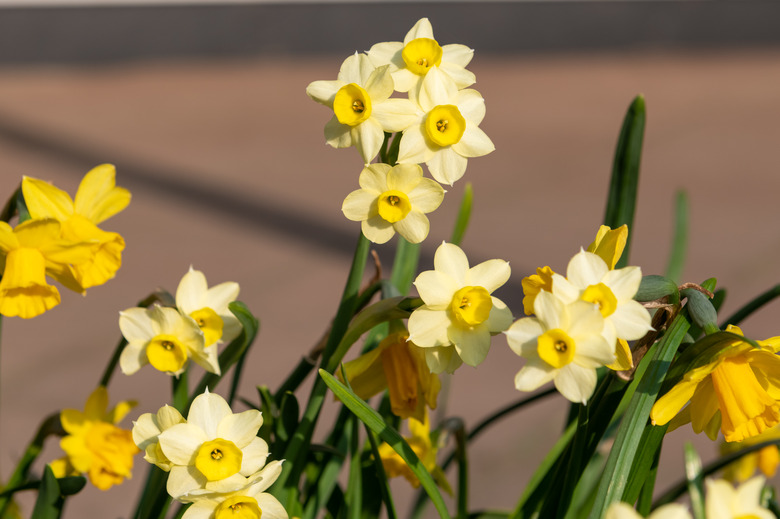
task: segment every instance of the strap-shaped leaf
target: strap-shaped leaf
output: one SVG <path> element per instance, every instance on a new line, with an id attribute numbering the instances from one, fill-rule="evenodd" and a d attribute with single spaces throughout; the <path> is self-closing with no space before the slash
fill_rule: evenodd
<path id="1" fill-rule="evenodd" d="M 56 519 L 60 517 L 63 501 L 60 490 L 59 484 L 50 467 L 46 465 L 35 505 L 32 514 L 32 519 Z"/>

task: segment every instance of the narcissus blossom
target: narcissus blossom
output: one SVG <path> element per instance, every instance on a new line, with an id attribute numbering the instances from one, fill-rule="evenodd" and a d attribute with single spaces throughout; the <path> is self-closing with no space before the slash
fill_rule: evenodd
<path id="1" fill-rule="evenodd" d="M 760 505 L 761 493 L 765 483 L 765 477 L 757 476 L 742 484 L 735 489 L 731 484 L 724 480 L 715 480 L 709 479 L 705 480 L 706 488 L 705 510 L 707 519 L 774 519 L 775 515 L 767 509 Z"/>
<path id="2" fill-rule="evenodd" d="M 225 282 L 209 288 L 204 273 L 191 267 L 181 280 L 176 291 L 176 305 L 182 313 L 192 318 L 197 324 L 203 333 L 206 347 L 225 342 L 230 342 L 240 334 L 242 329 L 241 324 L 229 309 L 227 305 L 237 299 L 240 288 L 237 282 Z"/>
<path id="3" fill-rule="evenodd" d="M 128 375 L 132 374 L 148 363 L 160 371 L 177 376 L 184 371 L 190 358 L 209 372 L 219 374 L 220 370 L 216 348 L 205 348 L 204 334 L 193 319 L 183 315 L 177 309 L 153 305 L 147 308 L 131 308 L 120 312 L 119 325 L 122 333 L 128 343 L 121 353 L 120 366 L 122 372 Z"/>
<path id="4" fill-rule="evenodd" d="M 515 378 L 516 389 L 523 391 L 532 391 L 553 380 L 557 390 L 570 401 L 585 404 L 594 391 L 597 380 L 596 368 L 615 362 L 614 345 L 605 340 L 602 334 L 604 319 L 596 306 L 591 303 L 580 300 L 566 304 L 549 292 L 543 291 L 538 294 L 535 304 L 536 317 L 527 317 L 518 320 L 505 332 L 509 346 L 517 354 L 525 358 L 526 362 Z"/>
<path id="5" fill-rule="evenodd" d="M 336 148 L 356 147 L 367 165 L 378 154 L 384 139 L 384 132 L 393 132 L 402 131 L 416 120 L 417 106 L 407 99 L 389 98 L 393 92 L 393 81 L 388 66 L 376 68 L 365 54 L 355 54 L 344 61 L 336 80 L 311 82 L 306 90 L 307 95 L 315 101 L 333 109 L 335 116 L 325 125 L 325 136 L 328 144 Z"/>
<path id="6" fill-rule="evenodd" d="M 102 231 L 97 225 L 120 212 L 130 203 L 131 195 L 129 191 L 115 185 L 115 166 L 108 164 L 103 164 L 92 169 L 83 177 L 73 201 L 66 192 L 42 180 L 26 177 L 22 180 L 22 190 L 27 207 L 32 218 L 53 218 L 61 222 L 62 238 L 71 241 L 93 241 L 92 256 L 86 261 L 73 265 L 74 276 L 84 288 L 100 285 L 113 277 L 121 265 L 121 255 L 125 245 L 124 239 L 118 233 Z"/>
<path id="7" fill-rule="evenodd" d="M 74 277 L 72 265 L 78 265 L 91 258 L 93 242 L 89 241 L 72 242 L 61 238 L 61 224 L 54 218 L 28 220 L 13 228 L 5 222 L 0 222 L 0 250 L 4 256 L 4 268 L 0 288 L 0 314 L 11 317 L 31 318 L 41 314 L 59 304 L 61 299 L 57 287 L 47 284 L 46 275 L 50 275 L 66 287 L 82 294 L 84 289 Z"/>
<path id="8" fill-rule="evenodd" d="M 185 422 L 170 426 L 158 435 L 159 448 L 171 464 L 167 486 L 169 494 L 175 499 L 183 501 L 195 501 L 199 496 L 211 493 L 227 493 L 242 490 L 255 481 L 249 478 L 255 475 L 265 464 L 268 453 L 268 445 L 256 435 L 263 422 L 260 411 L 250 410 L 234 414 L 228 404 L 221 396 L 207 392 L 193 399 Z"/>
<path id="9" fill-rule="evenodd" d="M 400 164 L 392 167 L 382 162 L 365 166 L 359 177 L 360 189 L 349 194 L 343 203 L 342 210 L 345 216 L 352 221 L 361 221 L 362 231 L 366 238 L 375 243 L 385 243 L 397 232 L 411 243 L 419 243 L 427 237 L 430 225 L 426 214 L 438 208 L 444 198 L 444 190 L 437 182 L 423 177 L 422 168 L 416 164 Z"/>
<path id="10" fill-rule="evenodd" d="M 399 149 L 398 163 L 407 164 L 426 163 L 434 179 L 443 184 L 451 185 L 463 176 L 466 170 L 468 158 L 483 156 L 493 151 L 495 147 L 491 140 L 479 127 L 485 115 L 484 98 L 474 89 L 459 90 L 454 82 L 435 66 L 426 74 L 416 100 L 420 108 L 416 121 L 404 130 Z"/>
<path id="11" fill-rule="evenodd" d="M 671 503 L 662 506 L 653 511 L 646 519 L 693 519 L 685 506 L 675 503 Z M 642 516 L 628 504 L 623 502 L 613 502 L 607 510 L 605 515 L 605 519 L 642 519 Z"/>
<path id="12" fill-rule="evenodd" d="M 384 42 L 373 45 L 367 54 L 376 66 L 389 65 L 395 85 L 395 90 L 400 92 L 419 91 L 423 79 L 432 67 L 438 68 L 455 83 L 458 89 L 463 89 L 477 81 L 473 73 L 465 69 L 473 57 L 473 50 L 464 45 L 456 44 L 441 45 L 435 40 L 431 23 L 427 18 L 421 18 L 406 35 L 403 42 Z"/>
<path id="13" fill-rule="evenodd" d="M 740 441 L 755 436 L 780 423 L 780 358 L 776 354 L 780 347 L 780 337 L 774 337 L 765 341 L 757 341 L 762 348 L 758 349 L 743 341 L 735 340 L 731 346 L 721 350 L 714 357 L 699 359 L 703 363 L 685 373 L 682 380 L 655 402 L 650 415 L 653 424 L 662 425 L 669 423 L 672 429 L 690 421 L 695 433 L 705 432 L 714 441 L 720 428 L 727 442 Z M 729 325 L 726 330 L 743 336 L 739 327 Z"/>
<path id="14" fill-rule="evenodd" d="M 174 425 L 187 422 L 176 408 L 166 405 L 158 410 L 156 414 L 146 413 L 142 415 L 133 423 L 132 436 L 134 442 L 145 454 L 144 459 L 148 462 L 153 464 L 165 471 L 169 471 L 172 466 L 171 462 L 164 454 L 160 448 L 158 438 L 161 433 Z"/>
<path id="15" fill-rule="evenodd" d="M 470 268 L 466 254 L 455 244 L 444 243 L 437 248 L 434 259 L 434 270 L 423 272 L 417 277 L 414 283 L 424 304 L 413 311 L 408 321 L 409 340 L 426 350 L 426 362 L 433 373 L 452 372 L 463 362 L 475 367 L 484 360 L 489 350 L 492 335 L 505 330 L 512 321 L 512 313 L 503 302 L 490 294 L 509 280 L 510 268 L 506 261 L 498 259 L 488 260 Z"/>
<path id="16" fill-rule="evenodd" d="M 75 409 L 66 409 L 61 412 L 60 417 L 63 428 L 68 434 L 60 440 L 60 446 L 66 452 L 66 457 L 51 463 L 52 469 L 57 477 L 76 474 L 86 474 L 93 485 L 104 491 L 130 477 L 133 464 L 133 456 L 139 452 L 132 440 L 130 431 L 122 429 L 116 426 L 137 403 L 124 400 L 108 411 L 108 394 L 105 387 L 100 386 L 89 396 L 83 412 Z"/>
<path id="17" fill-rule="evenodd" d="M 601 225 L 594 240 L 587 248 L 587 252 L 595 253 L 604 260 L 610 270 L 614 269 L 624 250 L 627 242 L 628 232 L 628 228 L 626 224 L 613 230 L 609 226 Z"/>

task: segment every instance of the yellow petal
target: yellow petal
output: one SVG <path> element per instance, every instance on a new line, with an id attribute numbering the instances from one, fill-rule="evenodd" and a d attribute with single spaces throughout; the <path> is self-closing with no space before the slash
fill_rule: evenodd
<path id="1" fill-rule="evenodd" d="M 552 292 L 553 275 L 554 273 L 549 266 L 537 268 L 536 274 L 522 279 L 521 283 L 524 294 L 523 304 L 526 315 L 530 315 L 534 314 L 534 302 L 540 291 Z"/>
<path id="2" fill-rule="evenodd" d="M 110 164 L 104 164 L 94 168 L 88 172 L 82 180 L 75 197 L 75 212 L 83 216 L 95 224 L 99 223 L 122 211 L 130 203 L 131 195 L 128 190 L 115 186 L 115 167 Z"/>
<path id="3" fill-rule="evenodd" d="M 602 258 L 607 264 L 610 270 L 614 269 L 616 264 L 620 258 L 626 245 L 628 233 L 628 226 L 624 225 L 614 230 L 607 226 L 602 225 L 597 233 L 595 240 L 587 247 L 587 252 L 591 252 L 596 254 Z"/>
<path id="4" fill-rule="evenodd" d="M 63 222 L 70 217 L 74 211 L 73 203 L 70 196 L 64 191 L 45 181 L 25 176 L 22 182 L 22 190 L 24 197 L 25 203 L 32 218 L 53 218 Z"/>
<path id="5" fill-rule="evenodd" d="M 632 354 L 627 341 L 622 339 L 618 339 L 615 350 L 616 358 L 616 362 L 608 365 L 606 367 L 615 371 L 624 371 L 632 369 L 634 365 L 633 362 Z"/>
<path id="6" fill-rule="evenodd" d="M 84 288 L 101 285 L 113 277 L 121 266 L 121 256 L 126 244 L 122 236 L 116 233 L 103 231 L 81 215 L 76 215 L 63 224 L 62 231 L 65 239 L 75 242 L 92 242 L 91 254 L 83 261 L 72 261 L 75 277 Z"/>
<path id="7" fill-rule="evenodd" d="M 0 314 L 7 316 L 18 316 L 25 319 L 34 317 L 41 314 L 59 304 L 60 296 L 57 288 L 48 284 L 45 278 L 46 262 L 42 253 L 37 249 L 22 247 L 9 252 L 6 258 L 3 276 L 0 282 Z"/>
<path id="8" fill-rule="evenodd" d="M 0 221 L 0 250 L 9 251 L 19 247 L 20 244 L 10 225 L 8 223 Z"/>
<path id="9" fill-rule="evenodd" d="M 105 386 L 98 386 L 90 395 L 86 401 L 84 414 L 87 420 L 96 421 L 100 421 L 104 420 L 108 407 L 108 394 Z"/>
<path id="10" fill-rule="evenodd" d="M 690 399 L 693 395 L 699 381 L 693 381 L 683 380 L 677 384 L 668 392 L 656 401 L 651 411 L 650 417 L 654 425 L 663 425 L 669 422 L 683 407 Z"/>
<path id="11" fill-rule="evenodd" d="M 381 354 L 382 364 L 388 387 L 392 413 L 404 419 L 413 416 L 418 408 L 418 400 L 419 392 L 417 371 L 404 336 L 401 343 L 395 336 L 391 335 L 394 340 Z"/>
<path id="12" fill-rule="evenodd" d="M 382 391 L 387 388 L 387 382 L 382 365 L 381 358 L 382 349 L 381 344 L 376 348 L 368 352 L 353 360 L 343 364 L 344 370 L 354 393 L 365 400 L 378 394 Z M 338 378 L 341 379 L 340 369 L 337 373 Z"/>

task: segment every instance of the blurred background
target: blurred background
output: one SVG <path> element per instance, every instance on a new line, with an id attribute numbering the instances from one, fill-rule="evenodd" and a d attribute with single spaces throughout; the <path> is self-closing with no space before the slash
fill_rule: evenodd
<path id="1" fill-rule="evenodd" d="M 522 317 L 521 279 L 543 264 L 563 273 L 570 256 L 591 242 L 602 219 L 615 143 L 626 108 L 637 93 L 645 95 L 648 113 L 639 197 L 630 260 L 647 274 L 664 274 L 669 254 L 675 195 L 684 189 L 690 198 L 690 241 L 684 281 L 700 282 L 713 275 L 728 292 L 723 317 L 780 280 L 780 214 L 777 151 L 780 141 L 780 3 L 772 1 L 619 1 L 378 2 L 0 1 L 0 199 L 11 195 L 24 175 L 48 180 L 73 195 L 82 176 L 96 164 L 115 163 L 118 184 L 133 191 L 132 205 L 101 227 L 121 233 L 128 243 L 117 278 L 82 297 L 62 290 L 62 305 L 34 320 L 4 319 L 0 371 L 0 480 L 7 479 L 42 418 L 63 408 L 83 408 L 119 338 L 118 314 L 160 286 L 172 292 L 190 265 L 204 272 L 210 284 L 236 280 L 241 286 L 241 298 L 261 320 L 261 331 L 245 367 L 241 395 L 255 401 L 257 384 L 275 388 L 321 336 L 335 312 L 360 227 L 341 215 L 341 201 L 356 185 L 362 163 L 356 151 L 327 148 L 322 131 L 331 113 L 304 95 L 310 81 L 335 78 L 345 57 L 383 41 L 399 41 L 420 17 L 429 17 L 439 44 L 461 43 L 476 49 L 471 69 L 488 108 L 482 127 L 497 146 L 491 155 L 470 160 L 465 178 L 449 189 L 442 207 L 431 216 L 431 233 L 422 248 L 421 270 L 430 269 L 435 247 L 449 237 L 465 182 L 471 182 L 475 191 L 474 214 L 463 246 L 473 263 L 497 257 L 511 262 L 513 277 L 496 295 Z M 529 477 L 561 430 L 568 403 L 556 395 L 507 419 L 475 440 L 469 452 L 472 508 L 513 508 Z M 498 336 L 484 365 L 461 368 L 451 381 L 446 413 L 463 417 L 468 426 L 520 396 L 512 381 L 522 362 Z M 91 487 L 69 501 L 64 517 L 129 517 L 148 468 L 139 455 L 132 480 L 104 494 Z M 140 402 L 130 419 L 169 402 L 170 379 L 148 366 L 130 378 L 117 372 L 109 389 L 112 402 L 132 398 Z M 688 428 L 672 433 L 663 454 L 659 491 L 682 477 L 682 443 L 694 436 Z M 744 333 L 758 340 L 779 334 L 776 302 L 744 323 Z M 411 494 L 402 480 L 393 483 L 402 516 Z M 702 436 L 696 443 L 705 461 L 716 456 L 717 446 Z M 62 456 L 56 440 L 49 440 L 41 462 Z M 395 242 L 375 247 L 388 266 Z"/>

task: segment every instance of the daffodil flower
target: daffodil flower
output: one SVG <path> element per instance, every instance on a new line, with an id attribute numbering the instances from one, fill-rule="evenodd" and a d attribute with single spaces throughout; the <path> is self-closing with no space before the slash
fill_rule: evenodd
<path id="1" fill-rule="evenodd" d="M 422 168 L 416 164 L 400 164 L 393 167 L 383 163 L 367 165 L 359 176 L 360 189 L 349 194 L 343 202 L 342 211 L 347 218 L 353 221 L 361 221 L 362 231 L 366 238 L 375 243 L 385 243 L 397 232 L 411 243 L 419 243 L 427 237 L 430 225 L 426 214 L 438 208 L 444 198 L 444 190 L 439 184 L 430 179 L 424 178 Z"/>
<path id="2" fill-rule="evenodd" d="M 466 170 L 468 158 L 483 156 L 493 151 L 495 147 L 491 140 L 479 127 L 485 115 L 484 98 L 474 89 L 459 90 L 454 82 L 435 66 L 426 74 L 416 100 L 421 110 L 415 123 L 404 130 L 399 150 L 398 163 L 426 163 L 434 179 L 443 184 L 451 185 L 463 176 Z"/>
<path id="3" fill-rule="evenodd" d="M 333 109 L 334 115 L 325 127 L 325 135 L 328 145 L 338 148 L 356 147 L 367 165 L 378 154 L 384 139 L 384 132 L 393 132 L 402 131 L 416 120 L 417 106 L 407 99 L 389 98 L 393 92 L 393 82 L 388 65 L 376 68 L 365 54 L 356 53 L 344 61 L 336 80 L 312 82 L 306 89 L 307 95 L 315 101 Z"/>
<path id="4" fill-rule="evenodd" d="M 204 273 L 190 267 L 188 273 L 184 275 L 179 284 L 176 293 L 176 305 L 182 313 L 193 319 L 197 324 L 203 333 L 206 347 L 224 342 L 230 342 L 240 334 L 242 329 L 241 324 L 228 308 L 229 303 L 237 299 L 239 292 L 239 285 L 234 282 L 225 282 L 209 288 Z"/>
<path id="5" fill-rule="evenodd" d="M 108 411 L 108 394 L 105 387 L 100 386 L 89 396 L 83 412 L 75 409 L 66 409 L 61 412 L 60 417 L 63 428 L 68 434 L 60 440 L 60 446 L 66 452 L 66 457 L 55 461 L 50 464 L 57 477 L 75 474 L 87 474 L 91 483 L 101 490 L 106 490 L 114 485 L 122 483 L 125 478 L 130 479 L 134 455 L 139 452 L 132 440 L 130 431 L 122 429 L 116 426 L 136 404 L 129 401 L 124 401 Z"/>
<path id="6" fill-rule="evenodd" d="M 692 519 L 692 516 L 685 506 L 675 503 L 670 503 L 657 508 L 646 519 Z M 605 515 L 605 519 L 642 519 L 642 516 L 628 504 L 623 502 L 614 502 L 608 508 Z"/>
<path id="7" fill-rule="evenodd" d="M 780 348 L 780 336 L 757 342 L 763 349 L 757 349 L 745 342 L 735 341 L 733 345 L 721 351 L 705 363 L 685 373 L 682 380 L 655 402 L 650 416 L 654 425 L 670 424 L 671 430 L 690 421 L 695 433 L 705 432 L 711 439 L 716 440 L 718 428 L 722 431 L 727 442 L 740 441 L 755 436 L 780 423 L 780 403 L 777 399 L 780 395 L 780 358 L 775 354 Z M 726 330 L 741 335 L 742 331 L 738 327 L 729 325 Z M 683 408 L 690 401 L 689 406 Z"/>
<path id="8" fill-rule="evenodd" d="M 73 265 L 75 277 L 84 288 L 100 285 L 113 277 L 121 265 L 121 255 L 125 245 L 124 239 L 118 233 L 102 231 L 97 225 L 123 210 L 130 203 L 131 195 L 129 191 L 115 185 L 115 166 L 108 164 L 104 164 L 89 171 L 82 179 L 74 200 L 65 192 L 47 182 L 29 177 L 23 177 L 22 190 L 30 215 L 34 218 L 53 218 L 61 222 L 62 238 L 72 241 L 93 241 L 93 254 L 88 260 Z"/>
<path id="9" fill-rule="evenodd" d="M 200 495 L 184 513 L 181 519 L 287 519 L 288 515 L 279 501 L 274 497 L 264 491 L 274 483 L 281 472 L 281 461 L 273 461 L 251 478 L 252 482 L 247 486 L 237 491 L 226 493 L 208 493 Z"/>
<path id="10" fill-rule="evenodd" d="M 585 251 L 594 253 L 603 259 L 610 270 L 614 269 L 624 250 L 627 242 L 628 232 L 628 228 L 626 224 L 613 230 L 609 226 L 601 225 L 594 240 Z"/>
<path id="11" fill-rule="evenodd" d="M 548 266 L 543 267 L 538 267 L 535 274 L 526 277 L 522 279 L 521 284 L 524 293 L 523 304 L 525 314 L 529 316 L 534 314 L 534 302 L 538 294 L 542 291 L 552 292 L 553 278 L 554 271 Z"/>
<path id="12" fill-rule="evenodd" d="M 263 422 L 261 413 L 255 409 L 234 414 L 225 400 L 217 394 L 207 392 L 194 398 L 185 423 L 174 424 L 160 433 L 158 439 L 160 448 L 171 464 L 167 486 L 169 494 L 175 499 L 192 502 L 200 495 L 217 492 L 226 493 L 241 490 L 253 482 L 250 478 L 264 466 L 268 455 L 268 445 L 256 435 Z"/>
<path id="13" fill-rule="evenodd" d="M 205 348 L 204 334 L 193 319 L 185 316 L 175 309 L 153 305 L 147 308 L 131 308 L 121 312 L 119 322 L 120 330 L 128 343 L 120 355 L 120 367 L 123 373 L 131 375 L 148 363 L 160 371 L 177 376 L 184 371 L 190 358 L 209 372 L 219 374 L 220 370 L 216 348 Z"/>
<path id="14" fill-rule="evenodd" d="M 427 18 L 421 18 L 407 33 L 403 42 L 384 42 L 373 45 L 367 54 L 376 66 L 389 65 L 395 85 L 395 91 L 406 92 L 419 89 L 425 76 L 432 67 L 437 67 L 452 80 L 460 90 L 473 84 L 476 80 L 473 73 L 465 69 L 473 57 L 473 50 L 464 45 L 452 44 L 442 46 L 435 40 L 431 23 Z"/>
<path id="15" fill-rule="evenodd" d="M 166 405 L 158 410 L 156 414 L 146 413 L 142 415 L 133 423 L 132 436 L 134 442 L 141 450 L 145 452 L 145 460 L 168 472 L 172 466 L 171 462 L 164 454 L 160 448 L 158 438 L 161 433 L 174 425 L 187 422 L 178 410 L 173 407 Z"/>
<path id="16" fill-rule="evenodd" d="M 509 346 L 517 354 L 526 359 L 526 363 L 515 377 L 515 387 L 522 391 L 533 391 L 547 382 L 554 381 L 555 387 L 564 397 L 573 402 L 586 404 L 595 389 L 597 378 L 596 369 L 615 361 L 614 346 L 603 338 L 604 318 L 595 305 L 581 300 L 566 304 L 549 292 L 543 291 L 536 297 L 535 308 L 536 317 L 520 318 L 505 332 Z"/>
<path id="17" fill-rule="evenodd" d="M 717 480 L 709 479 L 705 480 L 706 488 L 705 510 L 707 519 L 775 519 L 775 515 L 760 504 L 761 495 L 765 482 L 765 477 L 757 476 L 742 484 L 735 489 L 730 483 L 721 479 Z"/>
<path id="18" fill-rule="evenodd" d="M 388 388 L 392 413 L 404 419 L 412 417 L 422 422 L 426 406 L 432 409 L 436 408 L 437 398 L 441 385 L 438 375 L 431 373 L 426 362 L 424 350 L 408 340 L 408 333 L 404 331 L 390 334 L 377 347 L 354 360 L 344 364 L 344 370 L 353 392 L 361 398 L 367 399 Z"/>
<path id="19" fill-rule="evenodd" d="M 503 302 L 490 294 L 509 280 L 510 268 L 506 261 L 498 259 L 488 260 L 470 268 L 466 254 L 455 244 L 444 243 L 438 247 L 434 257 L 434 270 L 423 272 L 417 277 L 414 283 L 424 304 L 413 311 L 408 320 L 409 340 L 426 350 L 426 360 L 432 373 L 453 372 L 462 362 L 475 367 L 484 360 L 489 350 L 492 334 L 496 334 L 506 329 L 512 321 L 512 313 Z"/>
<path id="20" fill-rule="evenodd" d="M 72 242 L 61 238 L 60 223 L 53 218 L 28 220 L 13 228 L 5 222 L 0 222 L 0 251 L 5 253 L 3 274 L 0 283 L 0 314 L 11 317 L 31 318 L 41 314 L 59 304 L 61 298 L 57 288 L 47 283 L 46 278 L 47 274 L 53 277 L 66 287 L 82 294 L 84 289 L 74 277 L 71 265 L 77 265 L 91 258 L 93 242 L 89 241 Z"/>
<path id="21" fill-rule="evenodd" d="M 743 455 L 724 468 L 724 478 L 732 482 L 743 482 L 751 478 L 758 468 L 768 479 L 774 476 L 780 463 L 780 451 L 777 445 L 769 445 L 759 450 Z M 720 449 L 722 455 L 728 455 L 754 445 L 765 442 L 780 439 L 780 426 L 775 426 L 756 436 L 751 437 L 741 442 L 723 442 Z"/>

